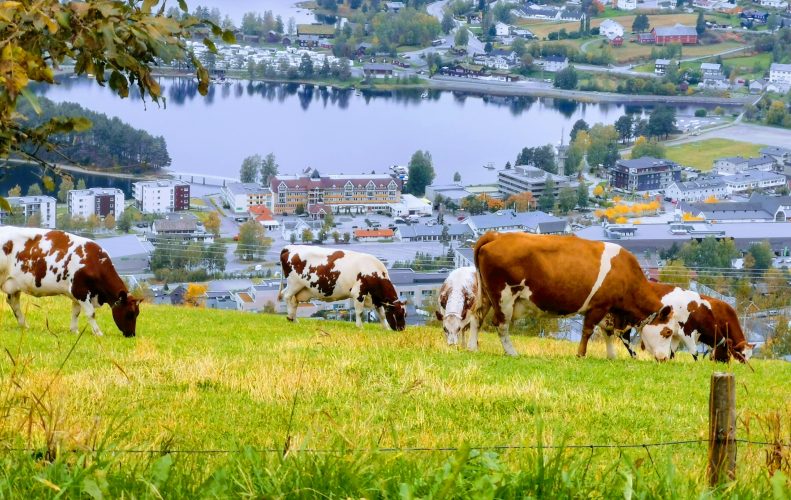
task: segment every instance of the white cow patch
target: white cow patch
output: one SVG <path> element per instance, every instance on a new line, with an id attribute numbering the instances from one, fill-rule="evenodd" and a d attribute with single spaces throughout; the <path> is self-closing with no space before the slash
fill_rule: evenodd
<path id="1" fill-rule="evenodd" d="M 601 257 L 599 272 L 596 280 L 581 308 L 579 309 L 578 313 L 584 313 L 587 309 L 591 301 L 602 285 L 612 267 L 612 259 L 618 255 L 621 249 L 620 246 L 612 243 L 604 242 L 604 252 L 603 250 Z"/>

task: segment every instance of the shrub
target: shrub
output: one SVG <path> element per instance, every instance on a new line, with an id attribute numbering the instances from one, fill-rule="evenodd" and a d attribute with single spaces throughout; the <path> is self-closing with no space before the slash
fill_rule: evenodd
<path id="1" fill-rule="evenodd" d="M 707 110 L 705 109 L 697 109 L 694 114 L 695 117 L 706 117 L 707 115 Z"/>

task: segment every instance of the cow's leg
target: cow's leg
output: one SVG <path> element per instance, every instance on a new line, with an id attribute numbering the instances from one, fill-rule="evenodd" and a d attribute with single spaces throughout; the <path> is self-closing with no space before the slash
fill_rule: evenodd
<path id="1" fill-rule="evenodd" d="M 20 299 L 21 295 L 21 291 L 16 291 L 12 293 L 8 293 L 7 301 L 13 312 L 21 328 L 27 328 L 27 324 L 21 306 L 21 301 Z"/>
<path id="2" fill-rule="evenodd" d="M 380 323 L 384 329 L 388 330 L 390 329 L 389 325 L 386 320 L 385 314 L 385 310 L 384 306 L 380 306 L 376 309 L 379 319 Z"/>
<path id="3" fill-rule="evenodd" d="M 354 300 L 355 318 L 355 323 L 358 328 L 362 328 L 363 325 L 361 317 L 365 307 L 364 301 L 359 300 Z"/>
<path id="4" fill-rule="evenodd" d="M 504 302 L 501 300 L 500 308 L 503 320 L 498 326 L 498 334 L 503 348 L 506 354 L 514 357 L 518 355 L 511 342 L 509 332 L 511 322 L 513 318 L 513 314 L 514 304 L 513 300 L 508 300 Z"/>
<path id="5" fill-rule="evenodd" d="M 485 318 L 491 308 L 489 301 L 484 296 L 480 300 L 481 303 L 476 310 L 468 312 L 473 315 L 470 322 L 470 337 L 467 346 L 468 350 L 473 351 L 477 351 L 478 347 L 478 336 L 479 330 L 482 326 Z"/>
<path id="6" fill-rule="evenodd" d="M 583 328 L 577 355 L 579 357 L 585 357 L 587 352 L 587 345 L 589 340 L 593 333 L 595 326 L 599 324 L 608 311 L 597 309 L 590 309 L 585 315 L 583 323 Z"/>
<path id="7" fill-rule="evenodd" d="M 604 334 L 606 345 L 607 354 L 607 358 L 611 360 L 616 359 L 617 357 L 614 344 L 614 332 L 610 331 L 605 331 Z"/>
<path id="8" fill-rule="evenodd" d="M 95 336 L 103 336 L 103 334 L 97 322 L 96 323 L 95 315 L 97 307 L 93 300 L 89 299 L 80 302 L 83 313 L 84 312 L 89 324 Z"/>
<path id="9" fill-rule="evenodd" d="M 296 295 L 291 295 L 285 298 L 287 306 L 287 320 L 292 322 L 296 322 L 296 317 L 298 306 L 298 301 Z"/>
<path id="10" fill-rule="evenodd" d="M 469 330 L 469 337 L 466 344 L 469 351 L 477 351 L 478 345 L 478 333 L 479 325 L 477 317 L 475 315 L 470 319 Z"/>
<path id="11" fill-rule="evenodd" d="M 72 314 L 70 327 L 70 331 L 74 333 L 78 333 L 78 318 L 80 313 L 82 309 L 81 304 L 75 300 L 72 306 Z"/>

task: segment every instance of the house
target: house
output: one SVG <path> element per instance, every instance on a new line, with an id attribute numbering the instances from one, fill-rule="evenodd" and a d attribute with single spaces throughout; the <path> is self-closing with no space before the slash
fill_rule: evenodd
<path id="1" fill-rule="evenodd" d="M 122 190 L 115 188 L 90 188 L 92 189 L 74 190 L 69 190 L 67 197 L 67 205 L 69 214 L 73 216 L 78 216 L 86 218 L 92 215 L 104 218 L 112 213 L 116 219 L 123 215 L 125 198 Z"/>
<path id="2" fill-rule="evenodd" d="M 355 229 L 353 235 L 355 240 L 362 242 L 382 241 L 394 239 L 394 231 L 388 228 L 386 229 Z"/>
<path id="3" fill-rule="evenodd" d="M 778 83 L 782 84 L 791 85 L 791 64 L 772 63 L 770 67 L 770 72 L 769 83 Z"/>
<path id="4" fill-rule="evenodd" d="M 323 176 L 315 169 L 308 175 L 279 175 L 272 178 L 270 187 L 274 195 L 273 210 L 275 214 L 293 214 L 299 205 L 308 210 L 314 205 L 319 204 L 331 208 L 334 212 L 359 213 L 390 210 L 390 205 L 401 201 L 401 181 L 386 174 L 333 175 Z"/>
<path id="5" fill-rule="evenodd" d="M 584 18 L 584 13 L 577 8 L 571 8 L 567 6 L 561 9 L 557 18 L 562 21 L 579 21 Z"/>
<path id="6" fill-rule="evenodd" d="M 729 193 L 736 193 L 781 187 L 786 185 L 786 179 L 784 175 L 765 171 L 751 169 L 737 174 L 724 177 Z"/>
<path id="7" fill-rule="evenodd" d="M 681 167 L 672 161 L 650 157 L 643 157 L 638 159 L 624 160 L 617 160 L 615 164 L 610 170 L 610 186 L 627 191 L 639 192 L 663 190 L 672 183 L 681 181 Z"/>
<path id="8" fill-rule="evenodd" d="M 722 73 L 721 69 L 721 65 L 716 63 L 702 63 L 700 67 L 703 77 L 716 76 L 720 76 Z"/>
<path id="9" fill-rule="evenodd" d="M 625 10 L 629 11 L 637 9 L 637 0 L 616 0 L 616 4 L 617 8 L 621 10 Z"/>
<path id="10" fill-rule="evenodd" d="M 152 233 L 154 236 L 154 240 L 161 238 L 167 238 L 208 243 L 212 243 L 214 238 L 212 234 L 206 232 L 201 222 L 194 215 L 187 213 L 179 214 L 173 213 L 165 216 L 165 218 L 155 220 L 152 224 Z"/>
<path id="11" fill-rule="evenodd" d="M 679 23 L 671 27 L 656 27 L 652 29 L 656 45 L 664 45 L 674 43 L 679 43 L 685 45 L 693 45 L 698 43 L 698 35 L 695 26 L 686 26 Z"/>
<path id="12" fill-rule="evenodd" d="M 444 228 L 447 227 L 447 237 L 448 241 L 463 241 L 472 238 L 473 234 L 469 226 L 464 223 L 454 223 L 446 226 L 440 225 L 429 226 L 421 224 L 415 224 L 407 226 L 400 226 L 398 230 L 398 235 L 401 241 L 415 242 L 420 241 L 442 241 Z"/>
<path id="13" fill-rule="evenodd" d="M 533 32 L 528 29 L 524 28 L 513 28 L 511 32 L 512 36 L 518 37 L 529 40 L 531 39 L 535 39 L 536 37 Z"/>
<path id="14" fill-rule="evenodd" d="M 250 218 L 262 225 L 266 230 L 275 230 L 279 228 L 280 224 L 274 217 L 270 207 L 263 205 L 251 205 L 248 210 Z"/>
<path id="15" fill-rule="evenodd" d="M 387 12 L 392 13 L 397 13 L 406 7 L 405 2 L 395 1 L 385 2 L 385 8 Z"/>
<path id="16" fill-rule="evenodd" d="M 318 39 L 325 38 L 334 38 L 335 34 L 335 27 L 331 25 L 315 23 L 313 24 L 297 24 L 297 37 L 304 36 L 314 36 Z"/>
<path id="17" fill-rule="evenodd" d="M 432 202 L 425 198 L 417 198 L 416 196 L 409 194 L 402 194 L 400 202 L 392 203 L 389 207 L 389 211 L 394 217 L 411 215 L 424 216 L 431 216 L 433 208 L 431 203 Z"/>
<path id="18" fill-rule="evenodd" d="M 565 69 L 568 65 L 568 59 L 566 56 L 554 55 L 550 55 L 536 61 L 536 65 L 543 67 L 544 70 L 550 72 L 556 72 Z"/>
<path id="19" fill-rule="evenodd" d="M 666 72 L 667 68 L 671 61 L 667 59 L 656 59 L 655 64 L 655 74 L 660 75 L 664 75 Z"/>
<path id="20" fill-rule="evenodd" d="M 728 90 L 730 87 L 730 80 L 723 75 L 712 75 L 708 76 L 704 76 L 702 80 L 699 84 L 699 88 L 707 90 Z"/>
<path id="21" fill-rule="evenodd" d="M 610 44 L 614 47 L 620 47 L 622 46 L 624 42 L 624 38 L 621 36 L 616 36 L 616 37 L 611 40 L 610 39 Z"/>
<path id="22" fill-rule="evenodd" d="M 448 200 L 460 206 L 463 199 L 473 194 L 460 184 L 433 184 L 426 187 L 425 193 L 425 197 L 432 202 L 436 202 L 438 197 L 440 197 L 445 200 Z"/>
<path id="23" fill-rule="evenodd" d="M 747 9 L 742 11 L 739 16 L 743 25 L 749 25 L 756 24 L 763 25 L 767 23 L 769 15 L 769 13 L 765 11 L 760 11 L 751 9 Z"/>
<path id="24" fill-rule="evenodd" d="M 734 174 L 750 169 L 754 170 L 769 171 L 773 170 L 776 162 L 774 157 L 765 155 L 755 158 L 745 158 L 740 156 L 721 158 L 714 160 L 713 169 L 718 173 L 727 175 Z"/>
<path id="25" fill-rule="evenodd" d="M 665 190 L 665 197 L 677 201 L 693 202 L 702 201 L 712 198 L 719 199 L 723 199 L 727 197 L 729 193 L 725 181 L 719 176 L 708 178 L 703 178 L 687 182 L 675 181 L 668 186 Z"/>
<path id="26" fill-rule="evenodd" d="M 766 80 L 762 79 L 757 79 L 751 81 L 748 87 L 750 94 L 759 94 L 763 92 L 767 84 Z"/>
<path id="27" fill-rule="evenodd" d="M 500 170 L 498 172 L 498 189 L 504 199 L 511 195 L 526 192 L 531 192 L 533 196 L 536 200 L 543 194 L 546 185 L 547 179 L 552 179 L 555 185 L 553 193 L 556 198 L 562 188 L 573 187 L 570 178 L 562 175 L 552 174 L 531 165 L 520 165 L 513 168 Z"/>
<path id="28" fill-rule="evenodd" d="M 223 198 L 234 214 L 246 214 L 251 206 L 261 206 L 272 207 L 273 203 L 273 195 L 270 187 L 264 187 L 256 183 L 228 183 L 222 189 Z"/>
<path id="29" fill-rule="evenodd" d="M 788 0 L 758 0 L 758 3 L 763 7 L 778 9 L 789 9 L 789 4 Z"/>
<path id="30" fill-rule="evenodd" d="M 624 33 L 624 27 L 619 23 L 611 19 L 606 19 L 599 25 L 600 34 L 605 37 L 609 40 L 612 40 L 617 37 L 623 37 Z"/>
<path id="31" fill-rule="evenodd" d="M 501 22 L 497 22 L 495 25 L 496 36 L 500 37 L 504 37 L 509 36 L 510 32 L 510 27 L 508 24 Z"/>
<path id="32" fill-rule="evenodd" d="M 778 165 L 782 166 L 791 164 L 791 149 L 787 148 L 775 147 L 765 147 L 758 151 L 763 155 L 772 157 Z"/>
<path id="33" fill-rule="evenodd" d="M 372 77 L 376 78 L 389 76 L 393 76 L 394 67 L 392 64 L 386 63 L 365 63 L 363 66 L 363 72 L 366 77 Z"/>
<path id="34" fill-rule="evenodd" d="M 539 234 L 541 223 L 566 223 L 566 220 L 546 213 L 542 211 L 518 212 L 506 208 L 495 213 L 472 216 L 468 217 L 465 221 L 476 238 L 488 231 L 507 232 L 526 232 Z M 565 226 L 555 225 L 543 225 L 543 230 L 555 234 L 559 231 L 565 231 Z"/>
<path id="35" fill-rule="evenodd" d="M 143 181 L 133 183 L 133 195 L 138 209 L 142 212 L 147 214 L 156 213 L 168 213 L 178 211 L 190 210 L 190 186 L 187 182 L 172 180 L 158 180 L 156 181 Z"/>
<path id="36" fill-rule="evenodd" d="M 0 225 L 15 225 L 20 226 L 27 225 L 30 218 L 37 215 L 39 219 L 39 227 L 52 229 L 56 228 L 56 206 L 57 200 L 50 196 L 24 196 L 22 197 L 8 197 L 6 200 L 12 209 L 12 213 L 0 208 Z"/>
<path id="37" fill-rule="evenodd" d="M 400 300 L 405 301 L 419 308 L 425 305 L 429 305 L 433 307 L 436 303 L 439 290 L 447 277 L 448 271 L 426 273 L 422 272 L 416 272 L 411 269 L 397 268 L 389 270 L 389 277 L 398 292 Z M 408 320 L 410 316 L 408 312 L 407 316 Z M 448 268 L 452 267 L 448 264 Z"/>

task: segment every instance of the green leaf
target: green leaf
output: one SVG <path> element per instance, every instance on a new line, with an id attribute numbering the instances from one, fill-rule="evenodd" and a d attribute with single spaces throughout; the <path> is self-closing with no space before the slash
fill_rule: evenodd
<path id="1" fill-rule="evenodd" d="M 27 88 L 22 88 L 21 93 L 30 104 L 36 114 L 39 115 L 41 114 L 41 108 L 38 100 L 36 96 Z"/>
<path id="2" fill-rule="evenodd" d="M 217 25 L 211 22 L 207 21 L 204 21 L 211 25 L 210 26 L 212 33 L 214 36 L 222 36 L 223 32 L 223 30 Z"/>
<path id="3" fill-rule="evenodd" d="M 231 44 L 236 43 L 236 39 L 234 33 L 229 30 L 225 30 L 222 34 L 222 40 L 227 43 Z"/>
<path id="4" fill-rule="evenodd" d="M 4 197 L 0 196 L 0 209 L 7 212 L 13 212 L 13 210 L 7 199 Z"/>
<path id="5" fill-rule="evenodd" d="M 113 70 L 110 77 L 109 82 L 111 88 L 118 93 L 118 95 L 124 98 L 128 97 L 129 93 L 129 85 L 126 77 L 117 70 Z"/>
<path id="6" fill-rule="evenodd" d="M 188 12 L 188 8 L 187 4 L 185 0 L 178 0 L 178 4 L 180 8 L 183 12 Z"/>
<path id="7" fill-rule="evenodd" d="M 84 478 L 82 485 L 82 492 L 86 494 L 92 498 L 96 500 L 103 500 L 103 495 L 98 485 L 93 479 L 89 478 Z"/>
<path id="8" fill-rule="evenodd" d="M 217 53 L 217 49 L 216 46 L 212 40 L 211 40 L 207 37 L 206 36 L 203 40 L 203 44 L 213 53 Z"/>
<path id="9" fill-rule="evenodd" d="M 157 4 L 159 0 L 143 0 L 143 5 L 142 3 L 141 11 L 146 14 L 150 14 L 153 6 Z"/>
<path id="10" fill-rule="evenodd" d="M 173 464 L 173 460 L 171 455 L 167 454 L 156 460 L 152 466 L 151 472 L 152 478 L 152 483 L 159 487 L 161 487 L 166 482 L 169 477 L 171 468 Z"/>
<path id="11" fill-rule="evenodd" d="M 46 191 L 51 192 L 55 191 L 55 184 L 53 178 L 50 176 L 46 175 L 42 177 L 42 182 Z"/>

